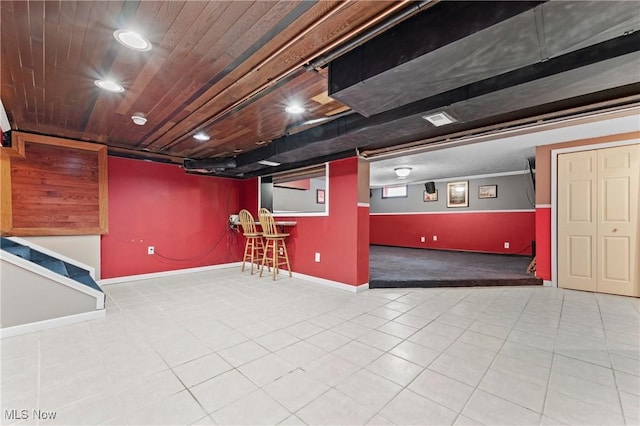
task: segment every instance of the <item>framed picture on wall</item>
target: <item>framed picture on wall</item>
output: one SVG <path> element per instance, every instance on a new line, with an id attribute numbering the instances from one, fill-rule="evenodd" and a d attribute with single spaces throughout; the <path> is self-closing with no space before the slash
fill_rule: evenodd
<path id="1" fill-rule="evenodd" d="M 437 201 L 438 199 L 438 192 L 437 190 L 433 193 L 428 193 L 427 191 L 423 191 L 423 202 Z"/>
<path id="2" fill-rule="evenodd" d="M 479 199 L 490 198 L 497 198 L 497 185 L 480 185 L 478 191 L 478 197 Z"/>
<path id="3" fill-rule="evenodd" d="M 316 200 L 317 204 L 325 204 L 325 190 L 323 189 L 317 189 L 316 192 Z"/>
<path id="4" fill-rule="evenodd" d="M 457 182 L 452 182 L 447 184 L 447 207 L 453 208 L 460 207 L 468 207 L 468 181 L 461 181 Z"/>

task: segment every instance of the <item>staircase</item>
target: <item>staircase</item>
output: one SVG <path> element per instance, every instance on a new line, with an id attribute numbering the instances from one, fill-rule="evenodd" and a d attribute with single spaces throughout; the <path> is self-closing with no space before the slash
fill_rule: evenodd
<path id="1" fill-rule="evenodd" d="M 26 260 L 32 262 L 58 274 L 71 279 L 96 290 L 102 292 L 101 288 L 97 284 L 89 271 L 73 264 L 69 263 L 13 241 L 6 238 L 0 238 L 0 249 Z"/>
<path id="2" fill-rule="evenodd" d="M 2 313 L 0 317 L 0 334 L 5 337 L 104 316 L 105 295 L 95 281 L 93 268 L 18 238 L 2 238 L 0 240 L 0 259 L 2 263 Z"/>

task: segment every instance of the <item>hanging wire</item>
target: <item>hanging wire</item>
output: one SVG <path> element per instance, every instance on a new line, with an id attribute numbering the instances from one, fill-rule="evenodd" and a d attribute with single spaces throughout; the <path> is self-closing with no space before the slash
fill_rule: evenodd
<path id="1" fill-rule="evenodd" d="M 174 258 L 167 256 L 163 255 L 156 250 L 154 254 L 160 258 L 166 260 L 174 262 L 192 262 L 204 259 L 215 249 L 225 236 L 227 236 L 227 259 L 229 259 L 231 246 L 230 240 L 232 236 L 235 237 L 235 233 L 231 230 L 229 226 L 225 226 L 225 228 L 221 234 L 217 238 L 204 254 L 195 256 L 190 258 Z M 230 199 L 232 187 L 230 186 L 227 191 L 225 209 L 226 212 L 229 212 Z M 162 262 L 162 260 L 158 260 L 165 264 L 170 262 Z"/>

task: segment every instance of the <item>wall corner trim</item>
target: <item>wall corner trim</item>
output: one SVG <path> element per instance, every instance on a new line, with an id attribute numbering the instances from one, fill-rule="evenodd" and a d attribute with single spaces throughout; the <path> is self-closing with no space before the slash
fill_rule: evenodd
<path id="1" fill-rule="evenodd" d="M 64 326 L 88 321 L 106 317 L 106 312 L 105 308 L 100 310 L 94 311 L 72 315 L 25 324 L 4 328 L 0 329 L 0 339 L 12 337 L 34 332 L 61 327 Z"/>

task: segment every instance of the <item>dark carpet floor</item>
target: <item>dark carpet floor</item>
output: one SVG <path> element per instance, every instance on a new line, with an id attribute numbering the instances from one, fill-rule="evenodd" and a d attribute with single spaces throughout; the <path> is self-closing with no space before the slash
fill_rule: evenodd
<path id="1" fill-rule="evenodd" d="M 503 285 L 541 285 L 542 281 L 525 272 L 531 260 L 529 257 L 508 255 L 476 253 L 381 246 L 370 246 L 370 275 L 369 288 L 430 287 L 498 286 Z"/>

